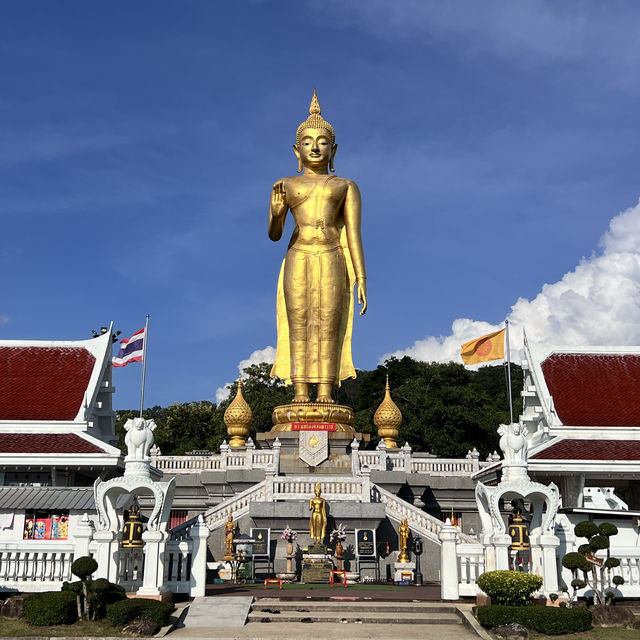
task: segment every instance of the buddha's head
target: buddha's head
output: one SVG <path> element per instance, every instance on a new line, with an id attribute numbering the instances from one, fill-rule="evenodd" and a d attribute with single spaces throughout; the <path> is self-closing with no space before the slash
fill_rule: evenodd
<path id="1" fill-rule="evenodd" d="M 315 495 L 316 497 L 320 497 L 321 491 L 321 486 L 318 482 L 315 486 Z"/>
<path id="2" fill-rule="evenodd" d="M 332 125 L 321 117 L 321 110 L 315 89 L 309 109 L 309 117 L 299 125 L 296 134 L 296 143 L 293 148 L 299 163 L 298 173 L 302 172 L 304 165 L 314 169 L 322 168 L 328 165 L 330 170 L 334 172 L 333 161 L 337 148 L 335 141 L 335 132 Z"/>

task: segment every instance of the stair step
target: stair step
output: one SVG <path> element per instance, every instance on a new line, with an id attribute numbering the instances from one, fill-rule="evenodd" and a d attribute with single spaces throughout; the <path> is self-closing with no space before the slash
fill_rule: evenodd
<path id="1" fill-rule="evenodd" d="M 375 623 L 392 624 L 462 624 L 461 620 L 456 614 L 444 613 L 396 613 L 369 611 L 284 611 L 278 614 L 270 613 L 263 611 L 254 611 L 248 615 L 248 622 L 260 622 L 266 617 L 272 622 L 300 622 L 304 619 L 309 619 L 313 622 L 324 623 L 340 623 L 344 621 L 348 623 L 354 623 L 359 622 L 367 624 Z"/>
<path id="2" fill-rule="evenodd" d="M 372 612 L 378 612 L 432 614 L 438 614 L 443 613 L 456 615 L 456 609 L 453 605 L 434 603 L 394 602 L 330 601 L 280 601 L 268 599 L 260 599 L 252 604 L 252 611 L 263 611 L 267 609 L 279 610 L 283 612 L 289 612 L 304 609 L 310 612 L 329 611 L 334 613 L 351 612 L 358 611 L 363 613 Z"/>

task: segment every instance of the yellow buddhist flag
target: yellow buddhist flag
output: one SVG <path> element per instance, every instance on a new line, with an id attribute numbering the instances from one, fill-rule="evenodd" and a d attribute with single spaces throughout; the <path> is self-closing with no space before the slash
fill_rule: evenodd
<path id="1" fill-rule="evenodd" d="M 505 352 L 504 345 L 506 328 L 493 333 L 488 334 L 476 339 L 469 341 L 461 346 L 461 355 L 465 364 L 470 365 L 504 358 Z"/>

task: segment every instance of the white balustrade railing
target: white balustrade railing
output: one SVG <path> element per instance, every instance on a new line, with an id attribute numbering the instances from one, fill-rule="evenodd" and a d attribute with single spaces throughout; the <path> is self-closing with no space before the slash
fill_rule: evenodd
<path id="1" fill-rule="evenodd" d="M 464 475 L 469 476 L 477 472 L 480 468 L 478 459 L 422 458 L 424 459 L 411 459 L 411 472 L 416 473 L 428 473 L 435 476 L 455 476 Z"/>
<path id="2" fill-rule="evenodd" d="M 185 539 L 181 540 L 170 540 L 167 544 L 165 552 L 164 565 L 164 582 L 172 593 L 190 593 L 192 581 L 192 566 L 193 560 L 192 549 L 193 543 L 191 539 Z"/>
<path id="3" fill-rule="evenodd" d="M 611 588 L 619 590 L 623 597 L 632 598 L 636 598 L 640 597 L 640 548 L 634 547 L 611 548 L 610 555 L 620 560 L 620 566 L 612 569 L 608 569 L 608 577 Z M 619 575 L 624 578 L 625 583 L 619 587 L 615 587 L 611 581 L 614 575 Z"/>
<path id="4" fill-rule="evenodd" d="M 398 523 L 406 518 L 410 528 L 414 531 L 427 538 L 440 546 L 439 534 L 444 524 L 441 520 L 425 512 L 388 491 L 376 485 L 373 485 L 372 492 L 372 501 L 385 503 L 387 516 Z M 459 531 L 460 538 L 467 542 L 474 542 L 475 539 Z"/>
<path id="5" fill-rule="evenodd" d="M 368 502 L 372 501 L 367 479 L 362 477 L 328 476 L 317 477 L 301 476 L 282 476 L 273 478 L 273 500 L 307 500 L 314 495 L 316 484 L 320 485 L 322 496 L 330 502 L 339 501 L 347 501 Z"/>
<path id="6" fill-rule="evenodd" d="M 204 520 L 208 528 L 212 531 L 223 525 L 228 516 L 229 510 L 232 510 L 234 521 L 249 512 L 250 503 L 255 500 L 258 501 L 266 501 L 267 497 L 266 488 L 267 481 L 265 480 L 207 510 L 204 514 Z"/>
<path id="7" fill-rule="evenodd" d="M 485 570 L 484 546 L 479 543 L 459 543 L 456 547 L 459 569 L 459 580 L 458 591 L 460 596 L 476 596 L 480 590 L 477 585 L 477 579 Z"/>
<path id="8" fill-rule="evenodd" d="M 47 543 L 40 541 L 18 541 L 0 543 L 0 583 L 3 587 L 24 590 L 28 586 L 28 591 L 43 591 L 60 589 L 64 581 L 72 580 L 71 567 L 74 557 L 74 546 L 70 544 Z"/>

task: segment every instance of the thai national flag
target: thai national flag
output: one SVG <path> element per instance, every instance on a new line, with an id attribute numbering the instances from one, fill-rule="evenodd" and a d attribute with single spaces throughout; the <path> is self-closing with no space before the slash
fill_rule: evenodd
<path id="1" fill-rule="evenodd" d="M 145 328 L 144 328 L 134 333 L 132 337 L 121 340 L 120 344 L 121 346 L 117 356 L 112 359 L 112 363 L 114 367 L 122 367 L 131 362 L 139 362 L 143 360 L 143 355 L 145 335 Z"/>

